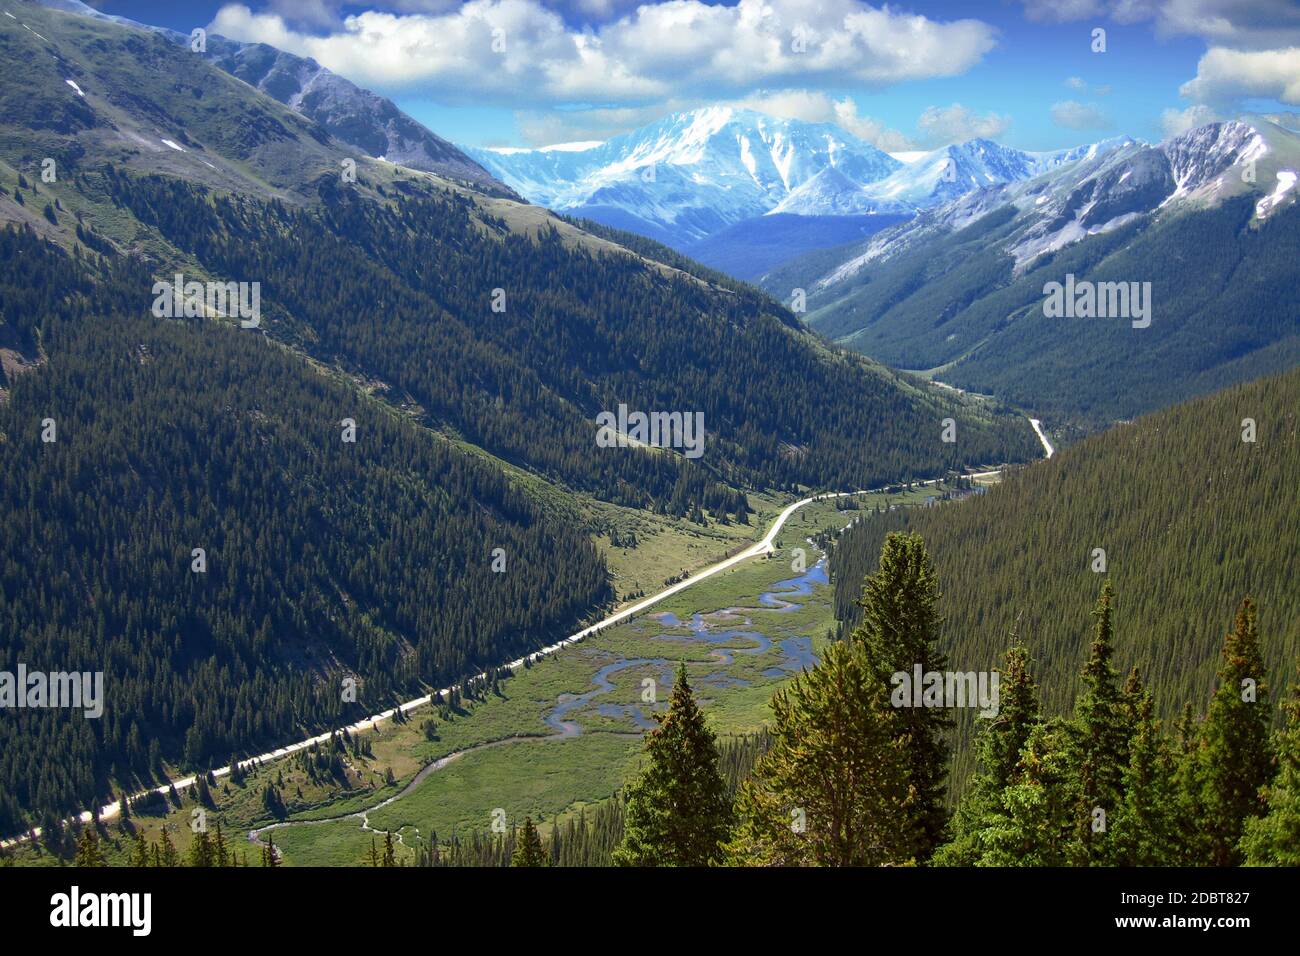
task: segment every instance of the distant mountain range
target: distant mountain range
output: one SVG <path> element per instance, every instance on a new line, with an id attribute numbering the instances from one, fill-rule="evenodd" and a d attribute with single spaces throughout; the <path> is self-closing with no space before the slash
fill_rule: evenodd
<path id="1" fill-rule="evenodd" d="M 739 277 L 753 278 L 760 261 L 764 269 L 804 252 L 846 241 L 844 223 L 821 220 L 831 217 L 889 216 L 883 221 L 850 227 L 855 235 L 868 234 L 918 212 L 982 188 L 1028 179 L 1079 159 L 1131 143 L 1126 138 L 1051 152 L 1027 152 L 980 139 L 898 159 L 833 125 L 772 117 L 752 110 L 718 106 L 672 114 L 655 123 L 603 142 L 574 143 L 536 149 L 487 149 L 464 147 L 463 151 L 531 202 L 652 237 Z M 759 222 L 766 216 L 798 217 Z"/>
<path id="2" fill-rule="evenodd" d="M 774 118 L 751 110 L 719 106 L 668 115 L 657 122 L 603 142 L 524 150 L 463 149 L 466 153 L 530 201 L 564 212 L 635 231 L 679 248 L 711 235 L 732 224 L 771 212 L 793 192 L 825 170 L 836 170 L 850 182 L 879 181 L 905 164 L 833 125 Z"/>
<path id="3" fill-rule="evenodd" d="M 1124 418 L 1245 379 L 1287 368 L 1300 357 L 1300 311 L 1293 292 L 1300 279 L 1300 209 L 1296 202 L 1300 160 L 1300 135 L 1262 116 L 1202 126 L 1157 146 L 1131 141 L 1103 143 L 1038 175 L 970 192 L 862 241 L 804 257 L 763 275 L 760 283 L 781 298 L 806 289 L 809 324 L 830 337 L 897 367 L 931 370 L 952 385 L 994 394 L 1045 414 L 1089 426 Z M 1068 280 L 1078 282 L 1150 283 L 1150 327 L 1138 329 L 1120 318 L 1052 319 L 1044 311 L 1045 289 Z"/>
<path id="4" fill-rule="evenodd" d="M 880 180 L 856 181 L 835 169 L 826 169 L 792 192 L 772 212 L 805 215 L 841 215 L 881 213 L 910 214 L 992 186 L 1029 179 L 1084 157 L 1095 156 L 1133 141 L 1123 138 L 1053 152 L 1027 152 L 982 139 L 946 146 L 923 155 Z"/>

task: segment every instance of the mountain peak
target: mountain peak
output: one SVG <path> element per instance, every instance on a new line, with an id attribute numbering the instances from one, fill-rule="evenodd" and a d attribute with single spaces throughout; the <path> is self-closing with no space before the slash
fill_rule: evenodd
<path id="1" fill-rule="evenodd" d="M 898 160 L 833 125 L 771 116 L 752 109 L 732 106 L 713 106 L 666 115 L 650 124 L 581 151 L 531 150 L 509 151 L 466 148 L 466 152 L 531 201 L 641 233 L 681 247 L 739 221 L 767 214 L 825 170 L 835 170 L 839 176 L 822 178 L 844 192 L 885 177 L 903 165 Z"/>

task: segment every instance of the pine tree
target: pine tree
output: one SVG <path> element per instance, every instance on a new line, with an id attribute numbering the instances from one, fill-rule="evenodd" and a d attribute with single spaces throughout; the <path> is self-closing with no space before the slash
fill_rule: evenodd
<path id="1" fill-rule="evenodd" d="M 161 866 L 169 868 L 179 867 L 180 863 L 179 855 L 171 840 L 166 827 L 164 827 L 160 835 L 161 861 Z"/>
<path id="2" fill-rule="evenodd" d="M 869 660 L 882 686 L 889 686 L 892 673 L 912 673 L 918 663 L 924 673 L 945 671 L 948 661 L 937 649 L 941 619 L 937 612 L 938 589 L 933 566 L 920 535 L 895 532 L 885 538 L 877 571 L 866 578 L 859 604 L 863 609 L 862 621 L 851 637 L 864 645 Z M 926 861 L 945 838 L 947 820 L 946 791 L 949 751 L 946 734 L 953 722 L 946 709 L 931 707 L 902 707 L 893 711 L 905 744 L 909 780 L 914 792 L 908 824 L 912 845 L 911 858 Z"/>
<path id="3" fill-rule="evenodd" d="M 136 868 L 144 868 L 149 866 L 150 862 L 149 848 L 144 838 L 142 831 L 136 830 L 130 865 Z"/>
<path id="4" fill-rule="evenodd" d="M 381 867 L 389 868 L 398 866 L 396 857 L 394 841 L 391 831 L 385 831 L 385 837 L 383 854 L 380 863 Z"/>
<path id="5" fill-rule="evenodd" d="M 1154 717 L 1153 696 L 1144 688 L 1135 667 L 1125 688 L 1125 706 L 1130 709 L 1131 721 L 1136 731 L 1128 743 L 1129 761 L 1122 778 L 1123 801 L 1114 816 L 1111 828 L 1109 862 L 1123 866 L 1168 866 L 1178 863 L 1178 827 L 1173 755 L 1160 732 L 1160 723 Z"/>
<path id="6" fill-rule="evenodd" d="M 215 832 L 212 840 L 213 864 L 217 867 L 225 867 L 230 865 L 230 855 L 228 846 L 221 827 L 220 820 L 215 823 Z"/>
<path id="7" fill-rule="evenodd" d="M 543 867 L 549 865 L 549 859 L 544 850 L 540 836 L 530 816 L 526 816 L 523 827 L 517 840 L 511 859 L 511 866 L 518 867 Z"/>
<path id="8" fill-rule="evenodd" d="M 688 683 L 685 663 L 680 666 L 667 713 L 654 715 L 659 724 L 646 738 L 644 749 L 649 764 L 626 789 L 626 822 L 623 842 L 614 855 L 617 864 L 629 866 L 706 866 L 718 861 L 731 824 L 731 807 L 724 780 L 719 770 L 715 734 L 708 728 Z"/>
<path id="9" fill-rule="evenodd" d="M 1272 716 L 1253 603 L 1245 598 L 1238 609 L 1233 630 L 1225 637 L 1218 677 L 1218 685 L 1203 726 L 1202 775 L 1209 858 L 1204 862 L 1218 866 L 1238 865 L 1242 859 L 1238 845 L 1247 819 L 1262 815 L 1265 809 L 1259 792 L 1270 780 L 1272 769 L 1269 734 Z"/>
<path id="10" fill-rule="evenodd" d="M 1079 864 L 1101 863 L 1105 858 L 1109 820 L 1117 811 L 1123 799 L 1123 772 L 1128 763 L 1128 742 L 1132 734 L 1123 697 L 1119 689 L 1113 663 L 1112 586 L 1106 580 L 1093 613 L 1096 623 L 1089 658 L 1081 674 L 1083 689 L 1076 703 L 1073 727 L 1074 759 L 1079 777 L 1079 805 L 1074 813 L 1079 846 Z"/>
<path id="11" fill-rule="evenodd" d="M 200 830 L 195 834 L 190 846 L 188 863 L 189 867 L 202 868 L 214 866 L 215 855 L 212 841 L 206 830 Z"/>
<path id="12" fill-rule="evenodd" d="M 868 866 L 908 861 L 916 844 L 907 827 L 908 795 L 906 744 L 889 706 L 886 691 L 860 642 L 840 642 L 827 649 L 821 661 L 774 695 L 770 750 L 760 758 L 750 778 L 740 785 L 736 809 L 741 822 L 728 848 L 728 861 L 736 865 L 807 865 Z"/>
<path id="13" fill-rule="evenodd" d="M 1005 816 L 1002 801 L 1003 791 L 1014 781 L 1021 754 L 1033 730 L 1041 720 L 1037 686 L 1029 672 L 1029 654 L 1017 633 L 1013 633 L 999 680 L 999 707 L 997 716 L 985 725 L 976 746 L 978 767 L 968 791 L 953 819 L 954 838 L 936 853 L 935 865 L 973 865 L 981 857 L 981 833 Z"/>
<path id="14" fill-rule="evenodd" d="M 1074 819 L 1079 803 L 1079 776 L 1073 762 L 1073 729 L 1067 722 L 1054 718 L 1034 726 L 1024 747 L 1012 782 L 1001 793 L 1001 813 L 990 820 L 981 833 L 978 864 L 989 866 L 1064 866 L 1076 862 L 1078 855 L 1077 829 Z"/>
<path id="15" fill-rule="evenodd" d="M 1265 789 L 1267 812 L 1263 817 L 1246 819 L 1245 832 L 1240 847 L 1247 865 L 1300 866 L 1300 680 L 1298 678 L 1284 707 L 1287 718 L 1286 727 L 1277 735 L 1275 748 L 1279 765 L 1275 779 Z"/>
<path id="16" fill-rule="evenodd" d="M 1204 764 L 1202 753 L 1202 720 L 1197 718 L 1189 701 L 1174 724 L 1176 735 L 1175 766 L 1174 779 L 1178 838 L 1175 853 L 1178 865 L 1204 865 L 1210 855 L 1205 803 Z"/>
<path id="17" fill-rule="evenodd" d="M 75 859 L 75 866 L 80 867 L 103 867 L 107 865 L 95 825 L 93 822 L 84 828 L 78 840 Z"/>

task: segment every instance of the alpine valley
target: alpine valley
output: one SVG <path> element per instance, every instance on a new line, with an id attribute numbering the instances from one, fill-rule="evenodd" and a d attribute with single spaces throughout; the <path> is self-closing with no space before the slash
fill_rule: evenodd
<path id="1" fill-rule="evenodd" d="M 989 89 L 1043 82 L 1101 100 L 1149 39 L 1173 63 L 1207 31 L 1226 44 L 1246 4 L 1100 5 L 1125 22 L 1095 78 L 1057 76 L 1041 38 L 1083 55 L 1080 4 L 1001 4 L 989 19 L 861 1 L 297 3 L 261 0 L 205 8 L 193 34 L 167 9 L 140 23 L 110 0 L 0 0 L 0 868 L 39 867 L 862 866 L 925 905 L 912 869 L 958 900 L 973 879 L 941 867 L 1300 865 L 1300 713 L 1296 470 L 1300 452 L 1300 118 L 1261 94 L 1247 111 L 1178 110 L 1159 143 L 1110 132 L 1161 128 L 1153 119 L 1090 123 L 1086 106 L 1012 93 L 990 114 Z M 914 140 L 865 118 L 956 86 L 980 109 L 919 107 Z M 549 109 L 543 129 L 617 131 L 605 140 L 491 148 Z M 1295 23 L 1291 14 L 1229 58 L 1284 73 L 1292 53 L 1256 48 Z M 795 53 L 788 19 L 842 18 Z M 740 106 L 781 102 L 861 131 Z M 1222 80 L 1215 46 L 1182 97 Z M 249 911 L 265 908 L 234 872 L 229 893 Z"/>

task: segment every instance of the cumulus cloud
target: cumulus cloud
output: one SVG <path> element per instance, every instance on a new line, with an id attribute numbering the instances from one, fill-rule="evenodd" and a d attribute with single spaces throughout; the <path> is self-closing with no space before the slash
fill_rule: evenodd
<path id="1" fill-rule="evenodd" d="M 1087 104 L 1076 101 L 1068 100 L 1055 103 L 1050 110 L 1053 122 L 1062 127 L 1075 130 L 1088 130 L 1105 129 L 1111 127 L 1111 120 L 1096 104 Z"/>
<path id="2" fill-rule="evenodd" d="M 885 151 L 904 151 L 916 148 L 915 141 L 905 133 L 889 127 L 881 121 L 859 113 L 857 103 L 849 97 L 836 99 L 822 91 L 808 90 L 785 90 L 760 94 L 735 101 L 735 105 L 756 110 L 773 116 L 810 122 L 834 124 L 852 135 Z"/>
<path id="3" fill-rule="evenodd" d="M 656 121 L 666 114 L 709 105 L 723 105 L 752 110 L 780 118 L 831 124 L 860 139 L 888 152 L 927 150 L 975 138 L 997 138 L 1009 127 L 1011 118 L 994 113 L 979 114 L 957 103 L 947 107 L 931 106 L 921 113 L 914 133 L 905 132 L 860 112 L 857 102 L 849 97 L 837 98 L 821 90 L 782 89 L 721 101 L 707 98 L 673 99 L 655 105 L 559 110 L 550 109 L 520 110 L 515 113 L 516 126 L 526 145 L 541 146 L 580 141 L 602 141 Z"/>
<path id="4" fill-rule="evenodd" d="M 421 88 L 450 101 L 525 99 L 537 105 L 565 102 L 629 103 L 695 95 L 743 94 L 758 86 L 786 85 L 829 86 L 853 82 L 877 88 L 909 80 L 959 75 L 978 63 L 997 41 L 994 28 L 973 18 L 946 22 L 854 0 L 741 0 L 729 7 L 692 0 L 644 3 L 627 10 L 622 0 L 575 0 L 610 21 L 575 29 L 537 0 L 470 0 L 444 12 L 399 14 L 369 11 L 345 17 L 338 28 L 321 36 L 301 31 L 277 12 L 255 13 L 243 4 L 230 4 L 218 11 L 210 29 L 233 39 L 267 43 L 309 57 L 365 86 Z"/>
<path id="5" fill-rule="evenodd" d="M 991 112 L 980 116 L 957 102 L 948 107 L 932 106 L 923 111 L 917 123 L 920 134 L 920 145 L 928 149 L 976 138 L 997 139 L 1011 124 L 1011 117 Z"/>
<path id="6" fill-rule="evenodd" d="M 1166 138 L 1175 137 L 1196 127 L 1222 119 L 1215 110 L 1203 104 L 1195 104 L 1183 110 L 1166 109 L 1161 116 L 1161 127 Z"/>
<path id="7" fill-rule="evenodd" d="M 1213 47 L 1199 60 L 1196 77 L 1179 87 L 1181 95 L 1201 103 L 1226 104 L 1242 97 L 1263 97 L 1276 99 L 1290 105 L 1300 105 L 1300 46 L 1283 49 L 1249 51 Z"/>
<path id="8" fill-rule="evenodd" d="M 614 107 L 577 110 L 522 110 L 514 112 L 515 125 L 524 144 L 535 147 L 582 141 L 603 141 L 625 132 L 647 125 L 659 119 L 665 114 L 696 107 L 700 103 L 668 101 L 668 103 L 639 107 Z M 517 145 L 513 140 L 492 145 Z"/>

